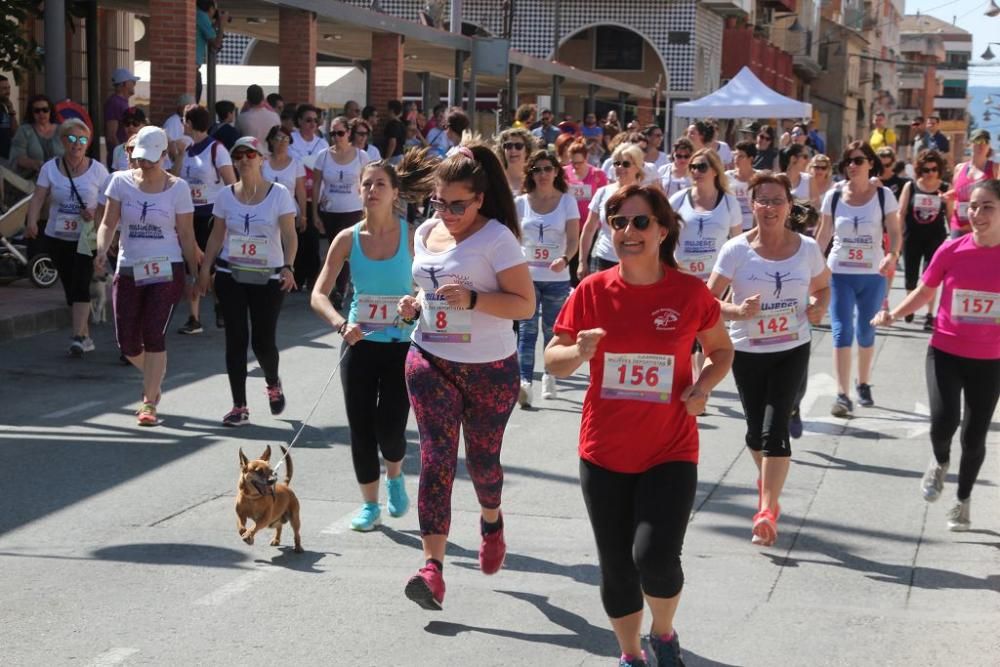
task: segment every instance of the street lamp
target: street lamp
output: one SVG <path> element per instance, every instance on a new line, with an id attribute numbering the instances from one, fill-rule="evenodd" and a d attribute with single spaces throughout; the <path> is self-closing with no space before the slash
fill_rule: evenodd
<path id="1" fill-rule="evenodd" d="M 980 57 L 984 60 L 990 61 L 996 57 L 990 48 L 991 45 L 996 45 L 1000 46 L 1000 42 L 989 42 L 986 50 Z"/>

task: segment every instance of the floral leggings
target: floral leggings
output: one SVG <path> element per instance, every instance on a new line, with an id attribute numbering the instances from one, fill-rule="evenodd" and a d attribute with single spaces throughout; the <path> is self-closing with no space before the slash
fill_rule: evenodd
<path id="1" fill-rule="evenodd" d="M 421 451 L 421 470 L 418 498 L 419 523 L 422 535 L 449 535 L 451 519 L 451 493 L 456 472 L 460 426 L 465 434 L 467 468 L 481 506 L 493 510 L 500 506 L 503 481 L 500 453 L 505 428 L 516 401 L 519 387 L 518 355 L 488 363 L 462 363 L 441 359 L 412 344 L 406 362 L 406 381 L 419 432 Z"/>

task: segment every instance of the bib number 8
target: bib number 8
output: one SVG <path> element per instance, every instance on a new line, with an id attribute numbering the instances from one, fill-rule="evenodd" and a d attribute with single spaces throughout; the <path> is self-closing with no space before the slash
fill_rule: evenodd
<path id="1" fill-rule="evenodd" d="M 636 365 L 631 367 L 631 373 L 628 379 L 630 385 L 638 386 L 644 383 L 650 387 L 656 387 L 659 381 L 659 369 L 655 366 L 644 369 L 643 365 Z M 626 383 L 626 375 L 629 365 L 623 364 L 618 367 L 619 377 L 619 383 L 623 385 Z"/>
<path id="2" fill-rule="evenodd" d="M 447 312 L 443 311 L 439 311 L 436 315 L 435 325 L 437 329 L 442 330 L 447 329 Z"/>

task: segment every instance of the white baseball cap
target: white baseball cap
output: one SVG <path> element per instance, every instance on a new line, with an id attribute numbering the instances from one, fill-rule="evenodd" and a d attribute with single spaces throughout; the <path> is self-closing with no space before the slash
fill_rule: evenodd
<path id="1" fill-rule="evenodd" d="M 230 151 L 230 155 L 233 155 L 239 148 L 250 149 L 262 154 L 265 154 L 261 147 L 261 142 L 255 136 L 244 136 L 237 140 Z"/>
<path id="2" fill-rule="evenodd" d="M 155 126 L 145 126 L 139 130 L 136 136 L 135 145 L 132 152 L 132 158 L 156 162 L 160 160 L 167 148 L 168 144 L 167 136 L 164 130 Z"/>
<path id="3" fill-rule="evenodd" d="M 113 71 L 111 79 L 113 85 L 118 85 L 126 82 L 127 81 L 139 81 L 140 77 L 134 75 L 130 70 L 123 68 L 118 68 Z"/>

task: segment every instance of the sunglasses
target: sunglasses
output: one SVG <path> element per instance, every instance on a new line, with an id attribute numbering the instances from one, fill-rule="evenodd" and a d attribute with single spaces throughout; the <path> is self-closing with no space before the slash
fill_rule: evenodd
<path id="1" fill-rule="evenodd" d="M 920 173 L 923 174 L 934 173 L 938 173 L 939 169 L 936 167 L 925 167 L 920 169 Z"/>
<path id="2" fill-rule="evenodd" d="M 342 137 L 348 134 L 349 133 L 345 130 L 333 130 L 332 129 L 331 134 L 337 137 Z"/>
<path id="3" fill-rule="evenodd" d="M 123 124 L 124 127 L 139 127 L 143 124 L 138 121 L 128 120 L 130 121 L 125 121 Z"/>
<path id="4" fill-rule="evenodd" d="M 437 212 L 447 212 L 456 216 L 460 216 L 464 214 L 467 209 L 475 200 L 475 198 L 462 201 L 448 202 L 439 199 L 433 198 L 428 201 L 432 208 Z"/>
<path id="5" fill-rule="evenodd" d="M 646 230 L 654 219 L 654 216 L 646 215 L 624 216 L 626 215 L 612 215 L 607 218 L 607 222 L 614 230 L 621 231 L 625 230 L 630 223 L 637 231 L 642 231 Z"/>
<path id="6" fill-rule="evenodd" d="M 40 113 L 50 113 L 50 108 L 48 107 L 36 107 L 32 109 L 33 113 L 37 114 Z"/>
<path id="7" fill-rule="evenodd" d="M 632 165 L 631 161 L 625 160 L 613 161 L 613 166 L 616 168 L 630 168 Z"/>
<path id="8" fill-rule="evenodd" d="M 675 160 L 687 160 L 691 158 L 691 154 L 675 154 L 674 157 Z"/>
<path id="9" fill-rule="evenodd" d="M 755 199 L 754 202 L 755 205 L 763 208 L 768 207 L 776 208 L 788 203 L 787 199 L 780 199 L 777 198 L 773 199 Z"/>
<path id="10" fill-rule="evenodd" d="M 300 122 L 307 123 L 316 123 L 318 122 L 318 118 L 316 117 L 303 117 Z"/>
<path id="11" fill-rule="evenodd" d="M 524 142 L 505 142 L 502 146 L 504 150 L 523 150 L 524 146 Z"/>
<path id="12" fill-rule="evenodd" d="M 246 159 L 253 159 L 260 155 L 257 151 L 251 150 L 247 150 L 245 151 L 239 151 L 233 154 L 231 158 L 235 161 L 238 161 Z"/>
<path id="13" fill-rule="evenodd" d="M 700 162 L 698 163 L 690 163 L 689 168 L 694 172 L 705 173 L 712 167 L 706 162 Z"/>
<path id="14" fill-rule="evenodd" d="M 72 144 L 78 144 L 82 146 L 86 146 L 89 142 L 89 138 L 85 136 L 70 135 L 66 135 L 67 141 Z"/>
<path id="15" fill-rule="evenodd" d="M 765 135 L 758 135 L 757 138 L 759 140 L 763 140 L 770 141 L 771 139 L 769 136 Z"/>
<path id="16" fill-rule="evenodd" d="M 989 145 L 989 141 L 985 139 L 977 139 L 970 142 L 974 145 Z"/>
<path id="17" fill-rule="evenodd" d="M 828 170 L 830 166 L 829 164 L 815 164 L 811 167 L 816 170 Z"/>
<path id="18" fill-rule="evenodd" d="M 534 174 L 542 173 L 546 174 L 554 172 L 556 168 L 550 165 L 545 166 L 538 166 L 531 168 L 530 172 Z"/>
<path id="19" fill-rule="evenodd" d="M 852 164 L 856 166 L 860 166 L 865 164 L 869 162 L 868 158 L 861 156 L 854 156 L 856 157 L 846 159 L 844 163 L 845 165 Z"/>
<path id="20" fill-rule="evenodd" d="M 278 134 L 273 139 L 274 142 L 279 143 L 283 143 L 290 142 L 291 138 L 288 135 Z"/>
<path id="21" fill-rule="evenodd" d="M 365 137 L 369 136 L 370 133 L 366 131 L 362 132 L 363 131 L 356 131 L 354 136 L 361 137 Z"/>

